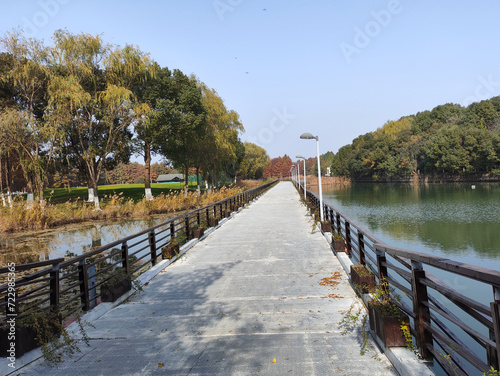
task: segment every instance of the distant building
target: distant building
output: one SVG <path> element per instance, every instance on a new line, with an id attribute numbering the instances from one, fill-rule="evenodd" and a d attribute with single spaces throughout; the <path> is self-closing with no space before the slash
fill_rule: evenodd
<path id="1" fill-rule="evenodd" d="M 327 176 L 329 177 L 331 175 L 331 171 L 330 167 L 327 167 L 326 170 L 327 170 L 326 175 Z"/>
<path id="2" fill-rule="evenodd" d="M 157 179 L 157 183 L 170 183 L 174 182 L 178 183 L 180 182 L 184 182 L 184 175 L 182 174 L 160 174 Z"/>

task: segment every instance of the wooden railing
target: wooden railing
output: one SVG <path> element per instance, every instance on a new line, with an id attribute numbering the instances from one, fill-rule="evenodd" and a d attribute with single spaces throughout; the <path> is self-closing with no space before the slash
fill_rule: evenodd
<path id="1" fill-rule="evenodd" d="M 386 244 L 340 211 L 327 204 L 323 204 L 326 221 L 331 223 L 332 230 L 342 234 L 346 243 L 347 253 L 353 262 L 365 265 L 376 277 L 377 281 L 386 280 L 394 294 L 401 298 L 396 304 L 411 318 L 411 334 L 421 356 L 426 359 L 434 359 L 448 375 L 481 375 L 493 368 L 499 371 L 500 345 L 500 272 L 455 261 L 445 258 L 392 247 Z M 481 301 L 480 294 L 473 296 L 466 296 L 444 281 L 454 281 L 459 285 L 474 285 L 478 290 L 492 292 L 489 301 Z M 317 209 L 320 205 L 318 197 L 308 190 L 307 198 Z"/>
<path id="2" fill-rule="evenodd" d="M 145 230 L 113 242 L 81 255 L 66 260 L 62 258 L 46 261 L 0 268 L 0 312 L 7 312 L 0 319 L 0 326 L 6 326 L 6 317 L 14 315 L 19 319 L 27 317 L 30 313 L 56 309 L 63 322 L 75 318 L 99 304 L 101 296 L 98 288 L 118 274 L 125 274 L 133 278 L 155 265 L 162 256 L 162 248 L 170 244 L 174 239 L 182 245 L 192 238 L 192 229 L 197 226 L 210 227 L 211 218 L 220 219 L 255 199 L 273 186 L 277 182 L 271 182 L 193 211 L 183 214 Z M 11 276 L 15 276 L 15 281 L 10 281 Z M 13 299 L 12 290 L 15 290 L 15 299 Z"/>

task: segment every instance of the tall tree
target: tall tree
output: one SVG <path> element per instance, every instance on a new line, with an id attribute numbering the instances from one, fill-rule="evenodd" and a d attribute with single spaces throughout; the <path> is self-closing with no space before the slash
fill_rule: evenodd
<path id="1" fill-rule="evenodd" d="M 206 178 L 214 183 L 224 175 L 228 175 L 232 178 L 236 177 L 236 172 L 243 155 L 243 150 L 239 135 L 244 129 L 237 113 L 232 110 L 227 110 L 222 99 L 214 89 L 209 89 L 204 83 L 199 83 L 202 90 L 202 104 L 206 113 L 205 120 L 202 126 L 201 133 L 193 152 L 197 169 L 202 169 Z"/>
<path id="2" fill-rule="evenodd" d="M 203 125 L 205 120 L 205 111 L 201 101 L 202 96 L 201 89 L 198 85 L 195 78 L 186 76 L 179 70 L 174 70 L 173 74 L 169 81 L 171 85 L 169 89 L 170 95 L 166 96 L 162 95 L 156 102 L 156 110 L 151 120 L 155 129 L 154 140 L 158 146 L 161 154 L 173 163 L 174 167 L 184 171 L 186 184 L 187 185 L 189 173 L 189 168 L 195 163 L 194 150 L 202 134 Z"/>
<path id="3" fill-rule="evenodd" d="M 144 95 L 146 89 L 155 76 L 159 68 L 158 64 L 149 59 L 149 55 L 142 52 L 137 46 L 128 45 L 121 49 L 115 49 L 109 58 L 110 64 L 108 71 L 108 77 L 112 83 L 131 89 L 133 94 L 132 101 L 132 107 L 135 117 L 133 123 L 137 139 L 141 144 L 139 149 L 143 155 L 146 168 L 144 179 L 146 190 L 150 188 L 151 176 L 151 159 L 152 145 L 151 124 L 149 120 L 150 115 L 153 110 Z"/>
<path id="4" fill-rule="evenodd" d="M 152 155 L 156 154 L 159 150 L 156 140 L 161 140 L 165 135 L 161 134 L 162 129 L 159 125 L 161 122 L 157 113 L 158 107 L 161 99 L 169 99 L 173 97 L 172 82 L 172 73 L 167 67 L 161 68 L 155 63 L 148 66 L 149 75 L 149 79 L 142 83 L 134 86 L 133 91 L 136 96 L 138 101 L 142 106 L 136 111 L 140 116 L 134 126 L 136 134 L 134 141 L 134 151 L 143 156 L 146 167 L 145 172 L 145 188 L 150 188 L 150 181 L 154 180 L 152 174 L 151 165 Z"/>
<path id="5" fill-rule="evenodd" d="M 23 37 L 20 31 L 5 34 L 1 41 L 2 49 L 9 55 L 10 70 L 1 70 L 1 81 L 7 84 L 12 92 L 15 106 L 11 106 L 11 110 L 3 113 L 4 120 L 3 124 L 10 124 L 4 131 L 4 135 L 8 135 L 10 145 L 16 149 L 23 172 L 28 183 L 28 188 L 32 193 L 35 189 L 39 193 L 40 202 L 43 202 L 43 190 L 46 179 L 46 173 L 52 157 L 55 139 L 54 134 L 58 129 L 44 122 L 44 112 L 46 100 L 46 90 L 51 76 L 46 64 L 47 58 L 47 49 L 37 40 Z"/>
<path id="6" fill-rule="evenodd" d="M 65 109 L 66 116 L 65 127 L 67 158 L 79 167 L 86 177 L 89 187 L 97 193 L 97 185 L 103 169 L 110 168 L 120 162 L 127 162 L 131 152 L 130 141 L 132 134 L 129 128 L 137 118 L 134 112 L 134 96 L 130 89 L 138 76 L 146 77 L 145 67 L 149 59 L 133 48 L 128 46 L 122 49 L 105 44 L 100 37 L 87 34 L 73 35 L 66 31 L 58 30 L 54 36 L 53 60 L 52 66 L 64 84 L 58 85 L 51 95 L 59 98 L 66 97 L 66 101 L 56 100 L 58 106 Z"/>
<path id="7" fill-rule="evenodd" d="M 266 170 L 270 163 L 270 159 L 265 149 L 253 143 L 245 142 L 244 144 L 245 152 L 244 156 L 239 168 L 238 175 L 245 179 L 262 179 Z"/>

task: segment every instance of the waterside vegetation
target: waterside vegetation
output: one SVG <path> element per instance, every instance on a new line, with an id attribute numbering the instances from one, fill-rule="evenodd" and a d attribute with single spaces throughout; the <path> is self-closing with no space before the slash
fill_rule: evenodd
<path id="1" fill-rule="evenodd" d="M 223 187 L 218 190 L 202 193 L 191 191 L 184 193 L 166 188 L 153 188 L 154 200 L 144 200 L 144 188 L 132 186 L 115 186 L 100 187 L 101 192 L 110 192 L 103 196 L 100 205 L 100 210 L 96 210 L 92 203 L 87 202 L 78 195 L 63 202 L 63 194 L 66 189 L 61 189 L 52 193 L 58 198 L 52 204 L 49 191 L 46 203 L 42 204 L 36 199 L 30 208 L 21 197 L 13 200 L 12 206 L 0 207 L 0 233 L 46 229 L 70 223 L 77 223 L 92 220 L 105 220 L 115 218 L 142 218 L 153 214 L 172 213 L 202 207 L 239 193 L 245 190 L 244 186 Z M 86 188 L 80 189 L 71 188 L 71 194 L 86 191 Z M 141 199 L 137 199 L 138 189 L 142 194 Z"/>
<path id="2" fill-rule="evenodd" d="M 334 156 L 332 164 L 323 164 L 322 166 L 331 165 L 333 175 L 349 177 L 353 180 L 378 181 L 414 179 L 419 176 L 442 178 L 446 180 L 500 180 L 500 97 L 496 96 L 490 99 L 472 103 L 466 107 L 450 103 L 437 106 L 433 109 L 402 117 L 395 121 L 389 121 L 375 131 L 361 135 L 353 140 L 351 144 L 341 147 Z"/>

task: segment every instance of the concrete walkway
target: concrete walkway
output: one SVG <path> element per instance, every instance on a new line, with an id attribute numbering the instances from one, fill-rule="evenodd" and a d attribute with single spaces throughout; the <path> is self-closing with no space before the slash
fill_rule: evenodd
<path id="1" fill-rule="evenodd" d="M 40 360 L 17 370 L 16 374 L 31 375 L 337 375 L 389 375 L 396 374 L 387 358 L 378 350 L 369 337 L 367 353 L 360 356 L 362 335 L 359 331 L 342 335 L 337 323 L 353 303 L 360 304 L 348 282 L 348 278 L 324 237 L 316 230 L 312 234 L 312 222 L 291 183 L 280 183 L 192 248 L 176 262 L 166 268 L 148 283 L 143 292 L 134 294 L 124 303 L 111 310 L 94 322 L 95 328 L 87 328 L 91 346 L 79 345 L 82 351 L 53 369 Z"/>

